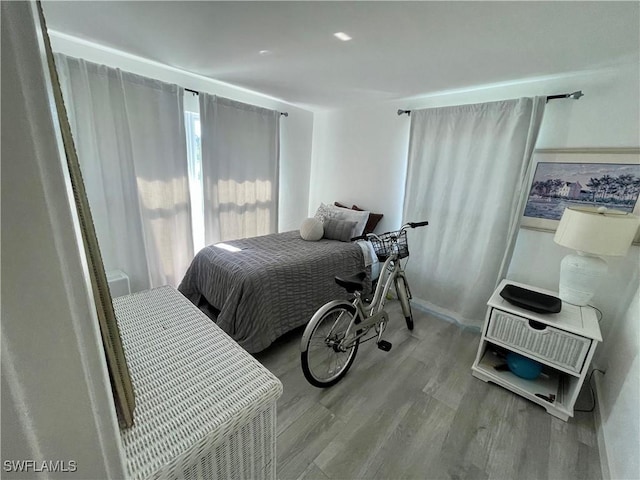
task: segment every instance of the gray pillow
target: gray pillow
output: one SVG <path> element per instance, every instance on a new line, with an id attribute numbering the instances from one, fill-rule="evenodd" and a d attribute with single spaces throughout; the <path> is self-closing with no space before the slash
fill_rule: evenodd
<path id="1" fill-rule="evenodd" d="M 353 231 L 357 224 L 355 221 L 350 221 L 338 220 L 329 218 L 324 221 L 324 238 L 338 240 L 344 242 L 348 242 L 353 236 Z"/>

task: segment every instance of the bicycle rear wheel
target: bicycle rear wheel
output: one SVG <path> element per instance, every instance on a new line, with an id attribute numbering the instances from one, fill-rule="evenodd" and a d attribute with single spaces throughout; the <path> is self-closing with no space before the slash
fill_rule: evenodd
<path id="1" fill-rule="evenodd" d="M 321 317 L 312 320 L 307 326 L 302 338 L 308 338 L 301 351 L 301 364 L 305 378 L 313 385 L 320 388 L 330 387 L 339 381 L 347 372 L 353 363 L 359 346 L 359 339 L 355 340 L 351 346 L 345 350 L 341 349 L 339 345 L 344 338 L 351 321 L 357 313 L 353 305 L 346 303 L 342 303 L 329 308 Z M 355 337 L 360 332 L 352 332 L 351 335 Z M 360 318 L 356 318 L 356 323 L 360 322 Z"/>

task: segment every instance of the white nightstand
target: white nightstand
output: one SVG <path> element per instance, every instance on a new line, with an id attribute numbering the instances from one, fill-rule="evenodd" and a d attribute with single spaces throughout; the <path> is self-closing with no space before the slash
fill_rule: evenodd
<path id="1" fill-rule="evenodd" d="M 564 303 L 561 312 L 554 314 L 540 314 L 512 305 L 499 295 L 505 285 L 510 284 L 557 297 L 557 293 L 515 282 L 503 280 L 487 303 L 488 308 L 476 359 L 472 367 L 472 374 L 483 381 L 496 383 L 542 406 L 551 414 L 565 421 L 573 415 L 575 402 L 585 379 L 596 348 L 602 338 L 595 310 L 590 307 L 580 307 Z M 544 365 L 542 374 L 534 380 L 527 380 L 517 376 L 508 370 L 498 370 L 494 367 L 507 363 L 503 355 L 507 351 L 512 351 L 540 362 Z"/>

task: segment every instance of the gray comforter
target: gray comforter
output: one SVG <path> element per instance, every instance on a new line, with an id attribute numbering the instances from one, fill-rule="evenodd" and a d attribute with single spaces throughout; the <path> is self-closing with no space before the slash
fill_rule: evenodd
<path id="1" fill-rule="evenodd" d="M 336 298 L 347 298 L 346 291 L 335 284 L 334 276 L 351 274 L 365 269 L 362 249 L 356 244 L 323 239 L 317 242 L 304 241 L 297 230 L 283 233 L 226 242 L 243 250 L 234 253 L 212 246 L 205 247 L 196 255 L 178 289 L 182 293 L 215 321 L 227 333 L 249 352 L 262 351 L 281 335 L 308 322 L 315 311 L 326 302 Z"/>

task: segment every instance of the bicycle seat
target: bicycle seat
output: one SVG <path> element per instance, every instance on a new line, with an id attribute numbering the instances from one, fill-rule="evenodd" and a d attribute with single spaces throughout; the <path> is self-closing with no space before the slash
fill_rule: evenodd
<path id="1" fill-rule="evenodd" d="M 345 277 L 335 276 L 335 282 L 342 287 L 346 289 L 348 293 L 353 293 L 356 291 L 360 291 L 364 290 L 364 281 L 366 278 L 366 272 L 362 271 L 356 274 Z"/>

